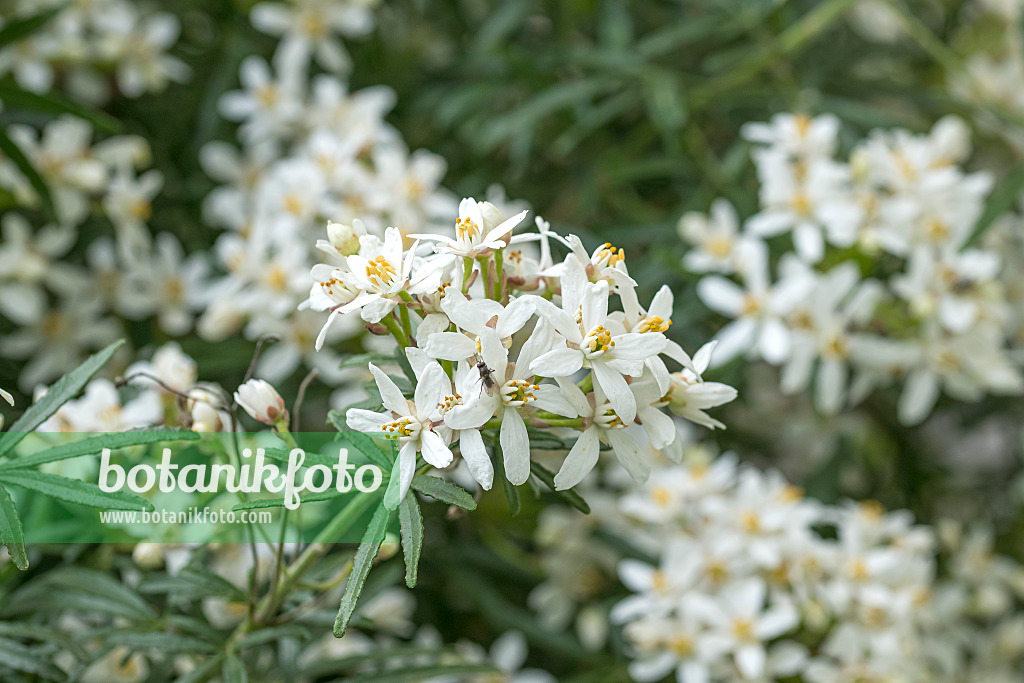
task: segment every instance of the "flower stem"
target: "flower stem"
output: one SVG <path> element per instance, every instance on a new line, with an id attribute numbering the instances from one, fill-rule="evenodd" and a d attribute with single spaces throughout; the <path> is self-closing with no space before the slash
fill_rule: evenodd
<path id="1" fill-rule="evenodd" d="M 389 331 L 400 345 L 403 348 L 407 348 L 409 344 L 408 338 L 392 314 L 384 317 L 380 321 Z"/>
<path id="2" fill-rule="evenodd" d="M 472 275 L 474 263 L 473 259 L 464 256 L 464 265 L 462 289 L 462 293 L 465 294 L 468 292 L 469 282 Z"/>
<path id="3" fill-rule="evenodd" d="M 493 298 L 497 301 L 501 302 L 503 295 L 504 288 L 503 286 L 504 282 L 503 271 L 503 252 L 497 249 L 494 253 L 494 257 L 496 272 L 496 279 Z"/>

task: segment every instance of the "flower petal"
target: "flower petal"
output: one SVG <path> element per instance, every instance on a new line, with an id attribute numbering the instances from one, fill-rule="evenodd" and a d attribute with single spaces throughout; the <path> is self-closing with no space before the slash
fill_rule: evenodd
<path id="1" fill-rule="evenodd" d="M 556 490 L 566 490 L 578 484 L 596 465 L 600 452 L 599 448 L 598 427 L 591 426 L 584 430 L 568 454 L 554 480 Z"/>
<path id="2" fill-rule="evenodd" d="M 376 366 L 370 362 L 369 368 L 375 379 L 378 388 L 381 394 L 382 400 L 384 407 L 400 415 L 410 415 L 410 409 L 407 400 L 401 391 L 390 377 Z"/>
<path id="3" fill-rule="evenodd" d="M 524 420 L 514 408 L 506 408 L 503 415 L 499 436 L 506 476 L 509 482 L 517 486 L 526 482 L 530 474 L 530 447 L 528 434 Z"/>

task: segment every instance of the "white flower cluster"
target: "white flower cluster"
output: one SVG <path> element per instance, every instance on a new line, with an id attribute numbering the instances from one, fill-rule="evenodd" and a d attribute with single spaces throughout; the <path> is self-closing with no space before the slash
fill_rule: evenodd
<path id="1" fill-rule="evenodd" d="M 314 267 L 308 308 L 332 311 L 316 342 L 322 348 L 335 319 L 358 318 L 374 329 L 391 333 L 403 349 L 416 376 L 414 399 L 409 401 L 390 376 L 370 364 L 386 412 L 351 409 L 346 416 L 351 428 L 399 442 L 399 498 L 404 496 L 418 467 L 418 452 L 428 465 L 442 469 L 452 464 L 454 441 L 476 481 L 486 489 L 493 483 L 494 469 L 483 440 L 482 429 L 497 429 L 504 474 L 513 485 L 525 484 L 531 472 L 530 428 L 571 427 L 582 431 L 554 479 L 556 489 L 571 488 L 596 466 L 602 441 L 610 446 L 628 472 L 639 481 L 646 478 L 650 466 L 641 453 L 641 443 L 661 449 L 675 441 L 676 428 L 664 407 L 709 427 L 722 426 L 703 410 L 732 400 L 737 393 L 731 387 L 701 380 L 713 347 L 707 344 L 692 359 L 664 334 L 672 323 L 673 296 L 666 285 L 646 309 L 640 305 L 621 250 L 607 244 L 588 254 L 577 237 L 561 238 L 537 217 L 537 233 L 512 235 L 528 212 L 506 219 L 492 203 L 463 199 L 453 235 L 417 234 L 407 250 L 399 228 L 388 227 L 381 236 L 361 222 L 328 225 L 328 239 L 317 243 L 330 261 Z M 551 253 L 552 239 L 570 248 L 563 262 L 555 263 Z M 528 255 L 520 245 L 539 241 L 539 254 Z M 670 374 L 662 355 L 681 365 L 680 371 Z M 614 294 L 623 310 L 609 307 Z"/>
<path id="2" fill-rule="evenodd" d="M 183 351 L 177 343 L 170 342 L 156 349 L 150 361 L 139 361 L 126 368 L 125 377 L 131 389 L 120 389 L 110 380 L 98 376 L 88 383 L 81 397 L 68 401 L 36 430 L 42 432 L 87 433 L 114 432 L 165 425 L 184 426 L 200 432 L 216 432 L 231 429 L 230 397 L 219 385 L 198 381 L 197 363 Z M 260 380 L 251 380 L 238 389 L 242 399 L 238 404 L 251 415 L 255 407 L 269 401 L 268 396 L 272 391 L 275 405 L 281 399 L 271 387 L 268 391 Z M 285 415 L 282 404 L 274 417 Z M 37 400 L 45 391 L 41 388 L 36 391 Z"/>
<path id="3" fill-rule="evenodd" d="M 658 559 L 655 565 L 628 558 L 619 563 L 620 578 L 634 594 L 613 607 L 611 621 L 622 625 L 631 657 L 630 675 L 637 681 L 657 681 L 674 671 L 683 682 L 800 680 L 809 683 L 839 683 L 849 681 L 1012 681 L 1024 655 L 1024 624 L 1016 605 L 1024 593 L 1024 568 L 1004 557 L 994 557 L 988 536 L 972 535 L 955 546 L 949 577 L 937 579 L 936 539 L 932 529 L 914 525 L 908 512 L 887 513 L 875 502 L 830 507 L 807 499 L 778 475 L 740 466 L 731 455 L 712 460 L 705 449 L 691 448 L 689 467 L 674 464 L 658 469 L 648 484 L 630 489 L 620 500 L 619 511 L 636 524 L 629 540 Z"/>
<path id="4" fill-rule="evenodd" d="M 308 272 L 315 261 L 313 243 L 327 215 L 351 224 L 358 216 L 374 231 L 393 224 L 406 231 L 429 229 L 436 217 L 450 212 L 455 202 L 438 186 L 446 170 L 442 158 L 422 150 L 410 154 L 396 131 L 384 122 L 384 116 L 394 103 L 394 94 L 383 86 L 350 93 L 344 80 L 328 73 L 307 78 L 310 53 L 300 30 L 314 29 L 327 42 L 317 43 L 315 53 L 322 58 L 331 34 L 328 27 L 369 24 L 365 2 L 300 2 L 290 8 L 270 3 L 254 7 L 252 19 L 259 26 L 278 27 L 284 36 L 271 65 L 258 56 L 247 57 L 240 68 L 241 90 L 226 93 L 219 102 L 222 115 L 240 124 L 241 151 L 227 142 L 213 142 L 202 148 L 201 161 L 207 173 L 221 184 L 207 198 L 203 212 L 208 223 L 227 229 L 213 248 L 226 273 L 211 283 L 211 304 L 197 324 L 199 334 L 210 341 L 226 338 L 241 329 L 248 339 L 274 333 L 280 340 L 260 356 L 259 375 L 275 382 L 290 374 L 303 360 L 329 380 L 339 381 L 340 357 L 330 353 L 315 355 L 312 348 L 322 319 L 314 313 L 295 310 L 308 292 Z M 359 324 L 332 329 L 332 342 L 361 332 Z"/>
<path id="5" fill-rule="evenodd" d="M 184 258 L 178 239 L 167 233 L 152 237 L 147 226 L 154 198 L 164 184 L 157 170 L 138 171 L 151 163 L 149 146 L 141 137 L 120 134 L 92 144 L 93 133 L 89 123 L 73 117 L 61 117 L 47 124 L 40 133 L 25 125 L 10 125 L 8 134 L 40 173 L 52 196 L 55 216 L 53 223 L 37 228 L 22 213 L 8 211 L 0 225 L 4 239 L 0 245 L 0 313 L 19 327 L 3 338 L 4 352 L 11 357 L 28 359 L 18 382 L 28 392 L 38 383 L 53 379 L 83 361 L 85 351 L 103 346 L 120 336 L 121 325 L 110 313 L 134 320 L 158 314 L 162 328 L 176 335 L 189 330 L 194 312 L 204 305 L 204 280 L 208 267 L 200 255 Z M 39 209 L 42 199 L 9 158 L 0 161 L 0 187 L 10 191 L 19 207 Z M 103 215 L 113 224 L 115 235 L 97 237 L 87 246 L 84 266 L 62 260 L 77 242 L 81 226 L 95 214 Z"/>
<path id="6" fill-rule="evenodd" d="M 915 424 L 928 417 L 942 390 L 958 400 L 976 400 L 987 394 L 1016 394 L 1024 390 L 1024 379 L 1008 352 L 1007 341 L 1018 329 L 999 251 L 969 244 L 992 182 L 984 173 L 965 173 L 956 165 L 967 157 L 970 147 L 967 126 L 953 117 L 940 120 L 928 135 L 915 136 L 904 131 L 878 132 L 856 145 L 845 162 L 836 158 L 839 123 L 834 117 L 780 114 L 768 124 L 747 124 L 742 133 L 758 145 L 753 154 L 761 184 L 760 210 L 742 225 L 729 203 L 717 199 L 709 216 L 688 213 L 680 220 L 680 235 L 695 246 L 683 259 L 689 270 L 708 274 L 698 284 L 698 294 L 707 306 L 733 320 L 719 333 L 716 360 L 719 364 L 748 351 L 781 368 L 781 386 L 786 393 L 805 391 L 814 381 L 815 402 L 821 411 L 833 413 L 899 378 L 904 383 L 897 412 L 902 423 Z M 773 269 L 768 240 L 783 235 L 791 238 L 794 251 L 784 250 Z M 989 231 L 992 240 L 1006 225 L 1000 222 Z"/>
<path id="7" fill-rule="evenodd" d="M 188 66 L 167 52 L 178 39 L 180 24 L 172 14 L 152 11 L 142 3 L 125 0 L 96 0 L 67 3 L 56 0 L 6 0 L 0 4 L 0 18 L 11 23 L 51 10 L 57 12 L 44 28 L 0 50 L 0 75 L 11 73 L 22 87 L 35 92 L 43 93 L 52 89 L 56 80 L 62 79 L 65 87 L 77 96 L 92 102 L 103 102 L 111 97 L 108 74 L 113 74 L 118 91 L 129 98 L 161 90 L 171 81 L 184 82 L 189 75 Z"/>

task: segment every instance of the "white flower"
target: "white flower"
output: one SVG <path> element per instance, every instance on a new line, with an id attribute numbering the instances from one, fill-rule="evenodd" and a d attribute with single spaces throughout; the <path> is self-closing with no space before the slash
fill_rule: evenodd
<path id="1" fill-rule="evenodd" d="M 454 429 L 466 430 L 480 427 L 496 413 L 501 420 L 499 439 L 503 455 L 506 476 L 511 483 L 521 486 L 530 476 L 530 442 L 522 411 L 536 408 L 571 418 L 577 417 L 576 411 L 556 385 L 534 383 L 530 365 L 531 361 L 551 345 L 554 335 L 549 325 L 541 323 L 523 345 L 516 363 L 510 367 L 507 351 L 496 332 L 484 333 L 479 339 L 479 355 L 486 367 L 481 369 L 463 405 L 457 406 L 444 414 L 445 423 Z M 492 385 L 488 387 L 483 378 L 485 372 Z"/>
<path id="2" fill-rule="evenodd" d="M 220 99 L 220 112 L 228 119 L 245 122 L 243 133 L 246 139 L 256 140 L 266 136 L 276 137 L 292 126 L 302 113 L 301 88 L 298 78 L 299 74 L 292 64 L 280 60 L 275 64 L 280 76 L 275 80 L 267 63 L 259 57 L 249 56 L 240 66 L 240 80 L 244 90 L 228 92 Z"/>
<path id="3" fill-rule="evenodd" d="M 697 292 L 703 302 L 711 308 L 734 319 L 717 334 L 718 345 L 717 364 L 723 364 L 754 346 L 768 363 L 779 364 L 787 358 L 790 350 L 790 334 L 782 319 L 813 288 L 813 280 L 808 273 L 791 262 L 789 268 L 779 267 L 785 274 L 774 284 L 769 280 L 767 247 L 762 243 L 752 243 L 746 266 L 742 273 L 745 289 L 718 275 L 707 276 L 698 282 Z"/>
<path id="4" fill-rule="evenodd" d="M 848 172 L 845 166 L 824 159 L 812 160 L 805 165 L 795 164 L 776 150 L 757 150 L 754 155 L 761 183 L 760 196 L 763 210 L 748 220 L 746 227 L 751 234 L 768 237 L 791 231 L 797 253 L 808 263 L 817 263 L 823 258 L 825 249 L 824 228 L 829 242 L 838 246 L 849 246 L 856 239 L 856 226 L 860 215 L 845 189 Z"/>
<path id="5" fill-rule="evenodd" d="M 468 334 L 444 330 L 433 333 L 426 338 L 425 351 L 434 358 L 457 361 L 468 359 L 479 353 L 478 341 L 482 334 L 495 333 L 504 345 L 510 344 L 512 336 L 521 330 L 536 312 L 537 298 L 532 296 L 524 296 L 514 300 L 506 307 L 491 299 L 479 298 L 469 299 L 455 287 L 447 287 L 439 305 L 449 320 Z"/>
<path id="6" fill-rule="evenodd" d="M 235 401 L 252 417 L 263 424 L 274 425 L 280 420 L 288 420 L 284 400 L 272 385 L 262 379 L 251 379 L 240 386 L 234 394 Z"/>
<path id="7" fill-rule="evenodd" d="M 317 340 L 316 348 L 321 349 L 327 331 L 336 316 L 358 310 L 363 320 L 370 322 L 378 322 L 393 311 L 398 302 L 400 293 L 406 291 L 414 261 L 417 243 L 404 255 L 402 248 L 402 235 L 396 227 L 386 229 L 384 242 L 371 235 L 360 237 L 362 246 L 360 253 L 346 258 L 347 271 L 337 270 L 334 275 L 351 290 L 361 292 L 354 299 L 333 309 Z"/>
<path id="8" fill-rule="evenodd" d="M 355 430 L 378 436 L 383 436 L 400 444 L 398 459 L 398 473 L 399 479 L 398 500 L 403 499 L 410 487 L 416 468 L 416 455 L 420 451 L 427 463 L 438 468 L 448 467 L 454 457 L 444 438 L 434 429 L 440 423 L 438 407 L 442 397 L 451 390 L 451 381 L 437 362 L 431 362 L 426 365 L 418 377 L 413 401 L 406 399 L 395 383 L 382 371 L 371 363 L 369 368 L 375 379 L 385 409 L 389 412 L 379 413 L 361 409 L 350 409 L 346 417 L 348 426 Z"/>
<path id="9" fill-rule="evenodd" d="M 753 122 L 745 124 L 741 129 L 742 136 L 748 140 L 777 148 L 789 155 L 806 159 L 827 158 L 832 156 L 837 145 L 840 122 L 835 116 L 827 114 L 812 118 L 803 114 L 793 114 L 781 113 L 773 116 L 770 123 Z"/>
<path id="10" fill-rule="evenodd" d="M 846 400 L 848 367 L 853 345 L 858 343 L 857 338 L 849 334 L 851 326 L 864 324 L 869 320 L 882 293 L 879 283 L 872 280 L 861 282 L 858 266 L 851 262 L 844 262 L 825 274 L 817 275 L 817 281 L 808 303 L 796 307 L 790 316 L 792 339 L 791 352 L 782 372 L 781 386 L 784 392 L 791 393 L 805 389 L 810 382 L 815 362 L 819 358 L 815 391 L 815 403 L 820 410 L 829 414 L 837 412 Z"/>
<path id="11" fill-rule="evenodd" d="M 765 609 L 766 587 L 763 580 L 751 578 L 731 585 L 715 600 L 710 600 L 700 595 L 691 596 L 691 608 L 706 620 L 715 636 L 728 651 L 732 652 L 736 665 L 744 679 L 757 680 L 763 675 L 767 661 L 765 643 L 792 629 L 799 621 L 798 614 L 790 603 L 780 602 Z"/>
<path id="12" fill-rule="evenodd" d="M 198 432 L 220 432 L 231 422 L 231 418 L 226 409 L 223 398 L 223 391 L 217 386 L 195 386 L 187 392 L 189 398 L 186 405 L 192 430 Z"/>
<path id="13" fill-rule="evenodd" d="M 556 490 L 570 489 L 577 484 L 596 466 L 600 452 L 600 442 L 604 442 L 611 446 L 619 462 L 636 482 L 646 481 L 650 471 L 650 466 L 641 453 L 639 444 L 626 430 L 628 423 L 624 422 L 609 403 L 598 385 L 594 387 L 592 404 L 577 386 L 568 381 L 558 380 L 566 398 L 585 421 L 586 426 L 569 452 L 554 480 Z"/>
<path id="14" fill-rule="evenodd" d="M 449 254 L 474 259 L 504 248 L 510 244 L 535 238 L 535 235 L 526 235 L 510 236 L 513 229 L 521 223 L 529 210 L 525 210 L 507 220 L 495 206 L 487 202 L 479 202 L 471 198 L 465 198 L 459 204 L 459 216 L 456 220 L 454 239 L 434 234 L 412 234 L 412 238 L 436 242 L 435 250 L 439 253 Z"/>
<path id="15" fill-rule="evenodd" d="M 163 422 L 163 410 L 159 396 L 156 392 L 147 389 L 133 399 L 122 405 L 118 392 L 113 383 L 101 378 L 92 380 L 88 385 L 82 397 L 65 405 L 61 415 L 79 432 L 114 432 L 137 428 L 151 427 Z"/>
<path id="16" fill-rule="evenodd" d="M 736 272 L 739 266 L 737 262 L 738 253 L 737 246 L 743 238 L 739 229 L 739 219 L 734 207 L 726 199 L 716 199 L 712 204 L 708 215 L 698 212 L 689 212 L 683 215 L 678 224 L 679 235 L 685 240 L 695 246 L 684 255 L 683 264 L 688 270 L 698 273 L 715 272 L 727 275 Z"/>
<path id="17" fill-rule="evenodd" d="M 142 231 L 152 215 L 152 201 L 163 185 L 163 177 L 159 171 L 151 170 L 135 178 L 128 168 L 122 166 L 110 181 L 109 188 L 103 202 L 105 212 L 118 229 L 130 234 Z"/>
<path id="18" fill-rule="evenodd" d="M 45 281 L 52 287 L 55 281 L 68 280 L 70 268 L 55 268 L 53 261 L 65 255 L 72 245 L 76 237 L 75 231 L 69 228 L 60 228 L 50 225 L 34 230 L 27 220 L 19 214 L 11 212 L 5 215 L 0 223 L 2 227 L 2 240 L 0 244 L 0 306 L 0 312 L 17 324 L 29 324 L 38 320 L 46 309 L 46 297 L 42 286 Z M 60 282 L 60 288 L 65 289 L 71 282 Z"/>
<path id="19" fill-rule="evenodd" d="M 179 241 L 171 233 L 162 233 L 157 236 L 152 253 L 144 255 L 147 261 L 132 263 L 121 292 L 120 302 L 126 316 L 136 319 L 154 314 L 158 314 L 160 326 L 169 334 L 178 335 L 184 334 L 191 328 L 194 312 L 202 307 L 206 301 L 208 294 L 206 280 L 210 268 L 203 253 L 194 253 L 186 257 Z"/>
<path id="20" fill-rule="evenodd" d="M 726 384 L 715 382 L 705 382 L 701 376 L 710 364 L 712 353 L 718 343 L 713 340 L 699 349 L 693 360 L 693 370 L 685 369 L 671 375 L 671 386 L 666 396 L 668 408 L 674 413 L 691 421 L 711 429 L 726 428 L 723 423 L 707 415 L 706 410 L 730 402 L 736 398 L 738 390 Z"/>
<path id="21" fill-rule="evenodd" d="M 623 286 L 619 291 L 624 310 L 622 314 L 612 313 L 611 317 L 621 319 L 627 332 L 645 334 L 666 332 L 672 324 L 674 297 L 668 285 L 662 285 L 646 311 L 640 306 L 634 288 Z M 663 393 L 667 391 L 669 386 L 669 379 L 667 367 L 658 355 L 653 355 L 645 359 L 645 364 L 653 375 Z M 662 353 L 674 360 L 687 369 L 696 372 L 690 357 L 679 344 L 671 340 L 666 340 Z"/>
<path id="22" fill-rule="evenodd" d="M 331 34 L 336 33 L 348 36 L 362 35 L 370 31 L 373 25 L 372 7 L 380 0 L 344 0 L 340 1 L 300 0 L 287 5 L 276 2 L 261 2 L 251 9 L 251 21 L 256 28 L 269 34 L 282 37 L 281 50 L 295 51 L 305 59 L 312 53 L 323 67 L 336 72 L 349 66 L 349 58 L 341 42 Z"/>
<path id="23" fill-rule="evenodd" d="M 622 325 L 608 316 L 609 285 L 606 280 L 588 284 L 582 271 L 570 255 L 562 279 L 562 308 L 538 298 L 538 310 L 554 327 L 564 340 L 532 362 L 531 369 L 535 374 L 548 377 L 568 377 L 586 366 L 592 370 L 596 386 L 600 387 L 622 420 L 627 424 L 632 423 L 636 415 L 636 402 L 624 375 L 639 377 L 643 372 L 645 360 L 661 352 L 668 341 L 661 332 L 627 333 Z"/>
<path id="24" fill-rule="evenodd" d="M 91 664 L 82 675 L 81 682 L 86 683 L 140 683 L 149 677 L 149 666 L 145 657 L 138 653 L 132 654 L 127 647 L 115 647 L 105 655 Z"/>

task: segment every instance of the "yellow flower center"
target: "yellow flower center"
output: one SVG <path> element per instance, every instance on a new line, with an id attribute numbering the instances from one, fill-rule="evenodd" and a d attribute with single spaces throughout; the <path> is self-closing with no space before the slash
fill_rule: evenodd
<path id="1" fill-rule="evenodd" d="M 367 278 L 375 285 L 383 289 L 391 286 L 395 280 L 396 274 L 396 269 L 383 255 L 379 255 L 367 263 L 366 270 Z"/>
<path id="2" fill-rule="evenodd" d="M 637 326 L 634 331 L 641 333 L 652 332 L 664 332 L 670 327 L 672 323 L 671 319 L 665 319 L 660 316 L 649 316 L 641 321 Z"/>
<path id="3" fill-rule="evenodd" d="M 615 347 L 615 343 L 609 330 L 605 329 L 603 325 L 598 325 L 585 336 L 581 345 L 581 348 L 588 358 L 596 358 Z"/>

